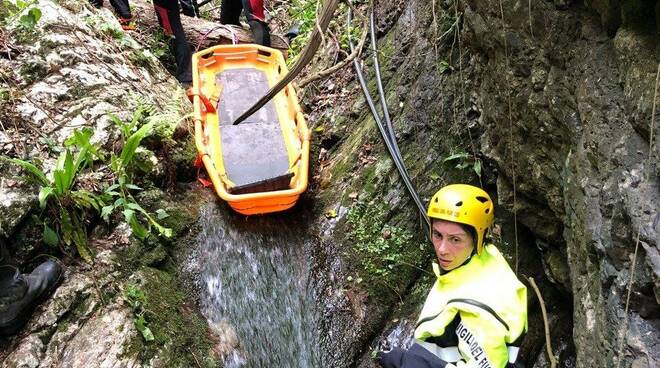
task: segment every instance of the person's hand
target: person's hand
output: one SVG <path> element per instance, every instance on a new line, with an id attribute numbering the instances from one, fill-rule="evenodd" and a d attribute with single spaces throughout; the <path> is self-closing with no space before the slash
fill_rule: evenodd
<path id="1" fill-rule="evenodd" d="M 197 6 L 197 1 L 195 0 L 179 0 L 179 1 L 183 14 L 190 17 L 197 17 L 199 16 Z"/>

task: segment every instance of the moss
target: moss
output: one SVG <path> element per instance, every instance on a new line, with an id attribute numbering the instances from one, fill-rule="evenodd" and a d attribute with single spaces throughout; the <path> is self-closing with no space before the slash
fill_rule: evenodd
<path id="1" fill-rule="evenodd" d="M 381 203 L 371 204 L 357 203 L 349 211 L 346 223 L 348 236 L 348 240 L 352 245 L 352 250 L 350 256 L 352 264 L 359 265 L 359 278 L 365 281 L 364 285 L 368 285 L 370 295 L 383 302 L 392 298 L 394 294 L 402 292 L 415 277 L 419 271 L 427 265 L 430 253 L 425 245 L 413 231 L 391 224 L 396 224 L 401 220 L 395 217 L 388 221 L 387 216 L 390 211 L 386 204 Z"/>
<path id="2" fill-rule="evenodd" d="M 168 254 L 165 248 L 162 244 L 158 244 L 157 246 L 149 251 L 142 255 L 141 259 L 141 263 L 147 266 L 157 266 L 161 264 L 167 260 Z"/>
<path id="3" fill-rule="evenodd" d="M 217 365 L 212 356 L 211 351 L 212 343 L 208 338 L 208 327 L 206 321 L 199 315 L 194 312 L 188 297 L 179 290 L 175 277 L 168 273 L 149 267 L 145 267 L 140 271 L 141 280 L 138 286 L 144 293 L 146 304 L 146 310 L 145 317 L 147 325 L 154 335 L 154 341 L 145 342 L 141 335 L 134 338 L 128 350 L 128 355 L 137 354 L 144 363 L 158 355 L 160 361 L 166 362 L 168 367 L 192 367 L 201 364 L 206 367 L 213 367 Z"/>
<path id="4" fill-rule="evenodd" d="M 43 79 L 47 75 L 49 71 L 49 67 L 47 63 L 43 60 L 39 58 L 35 58 L 28 61 L 21 65 L 19 73 L 25 80 L 29 84 L 34 83 L 35 81 Z"/>

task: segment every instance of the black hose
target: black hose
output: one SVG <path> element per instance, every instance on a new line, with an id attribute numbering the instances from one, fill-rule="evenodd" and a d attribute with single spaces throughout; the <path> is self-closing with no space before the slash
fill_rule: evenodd
<path id="1" fill-rule="evenodd" d="M 362 70 L 357 59 L 353 60 L 354 67 L 362 90 L 366 101 L 375 120 L 389 152 L 410 195 L 418 208 L 420 215 L 424 220 L 425 232 L 428 237 L 430 226 L 430 222 L 426 214 L 425 208 L 414 186 L 411 181 L 401 156 L 393 129 L 389 113 L 384 95 L 377 56 L 378 52 L 375 37 L 375 33 L 373 17 L 373 12 L 370 13 L 370 28 L 372 48 L 374 57 L 374 65 L 376 72 L 376 80 L 381 104 L 387 125 L 387 129 L 383 124 L 368 90 Z M 349 8 L 347 18 L 347 24 L 350 30 L 352 16 L 352 12 Z M 349 45 L 352 53 L 355 47 L 349 34 Z"/>

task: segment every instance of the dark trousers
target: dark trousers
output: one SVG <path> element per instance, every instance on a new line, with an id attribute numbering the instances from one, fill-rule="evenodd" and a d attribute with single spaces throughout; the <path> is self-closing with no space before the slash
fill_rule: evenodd
<path id="1" fill-rule="evenodd" d="M 191 67 L 192 61 L 192 54 L 190 46 L 186 38 L 180 18 L 178 1 L 158 0 L 153 0 L 154 6 L 158 19 L 160 25 L 163 29 L 166 35 L 170 37 L 170 50 L 174 52 L 177 67 L 176 76 L 177 80 L 184 85 L 192 83 L 192 71 Z"/>
<path id="2" fill-rule="evenodd" d="M 127 19 L 133 18 L 131 14 L 128 0 L 109 0 L 112 6 L 119 17 Z M 90 0 L 91 4 L 97 7 L 103 7 L 103 0 Z"/>
<path id="3" fill-rule="evenodd" d="M 383 368 L 446 368 L 447 363 L 430 352 L 420 345 L 414 343 L 413 346 L 408 350 L 395 347 L 390 352 L 379 352 L 376 359 Z"/>
<path id="4" fill-rule="evenodd" d="M 117 13 L 121 18 L 129 19 L 132 18 L 131 11 L 130 13 L 129 1 L 127 0 L 110 0 L 110 2 L 113 7 Z"/>
<path id="5" fill-rule="evenodd" d="M 270 35 L 268 26 L 265 21 L 265 16 L 264 11 L 263 0 L 223 0 L 221 4 L 221 15 L 220 22 L 223 24 L 229 24 L 240 25 L 239 18 L 241 11 L 244 11 L 254 37 L 255 43 L 265 46 L 270 46 Z"/>

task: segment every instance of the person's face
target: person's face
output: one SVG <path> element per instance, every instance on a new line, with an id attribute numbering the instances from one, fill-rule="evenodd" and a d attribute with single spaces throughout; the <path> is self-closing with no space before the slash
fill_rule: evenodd
<path id="1" fill-rule="evenodd" d="M 474 246 L 474 242 L 471 236 L 464 230 L 462 226 L 456 223 L 442 220 L 434 220 L 432 227 L 432 241 L 439 265 L 444 271 L 449 271 L 459 266 L 465 262 L 471 254 Z"/>

